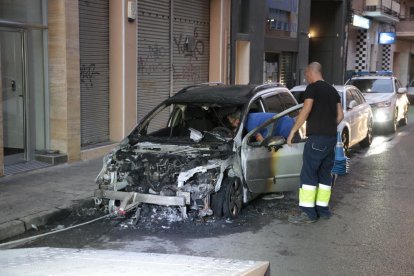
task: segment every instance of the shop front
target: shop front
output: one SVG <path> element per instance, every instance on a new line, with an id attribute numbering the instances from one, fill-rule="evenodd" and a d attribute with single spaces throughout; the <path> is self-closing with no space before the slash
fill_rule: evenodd
<path id="1" fill-rule="evenodd" d="M 1 167 L 5 167 L 6 173 L 9 166 L 19 163 L 26 163 L 34 160 L 35 150 L 45 150 L 48 146 L 47 102 L 48 98 L 46 60 L 45 44 L 47 44 L 47 27 L 45 17 L 46 1 L 42 0 L 30 1 L 0 1 L 0 64 L 2 95 L 1 99 L 2 131 L 1 148 L 3 157 Z"/>

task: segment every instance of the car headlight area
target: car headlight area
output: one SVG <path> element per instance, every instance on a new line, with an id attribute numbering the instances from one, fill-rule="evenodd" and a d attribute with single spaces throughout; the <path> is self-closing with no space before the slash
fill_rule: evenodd
<path id="1" fill-rule="evenodd" d="M 374 118 L 374 122 L 377 123 L 381 123 L 391 121 L 393 113 L 392 112 L 391 113 L 389 108 L 377 108 L 373 110 Z"/>

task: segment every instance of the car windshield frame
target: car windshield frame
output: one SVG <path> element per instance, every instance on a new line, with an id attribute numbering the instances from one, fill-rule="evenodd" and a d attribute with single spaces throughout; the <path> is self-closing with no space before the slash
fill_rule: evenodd
<path id="1" fill-rule="evenodd" d="M 362 79 L 356 78 L 357 79 L 352 79 L 346 84 L 348 85 L 352 85 L 356 87 L 363 93 L 371 94 L 380 93 L 388 93 L 390 94 L 394 92 L 393 86 L 393 82 L 392 78 L 366 78 Z"/>
<path id="2" fill-rule="evenodd" d="M 208 135 L 209 132 L 216 127 L 226 127 L 224 120 L 229 113 L 232 113 L 236 110 L 243 110 L 245 106 L 243 105 L 228 104 L 224 103 L 219 104 L 192 102 L 194 103 L 186 103 L 168 102 L 166 101 L 155 108 L 136 126 L 129 136 L 129 139 L 135 143 L 139 141 L 148 141 L 162 143 L 169 143 L 173 141 L 183 143 L 191 143 L 196 142 L 191 139 L 191 135 L 190 128 L 200 131 L 203 135 L 203 142 L 212 142 L 233 140 L 234 136 L 229 139 L 224 139 L 215 134 Z M 187 119 L 186 116 L 192 115 L 195 120 L 195 126 L 190 126 L 182 123 Z M 210 124 L 207 129 L 197 130 L 197 124 L 203 123 L 199 120 L 203 120 Z M 206 113 L 206 117 L 199 117 L 195 115 L 194 108 Z M 176 127 L 179 128 L 178 132 L 174 132 Z M 169 110 L 169 115 L 164 114 Z M 234 134 L 238 133 L 237 129 Z"/>

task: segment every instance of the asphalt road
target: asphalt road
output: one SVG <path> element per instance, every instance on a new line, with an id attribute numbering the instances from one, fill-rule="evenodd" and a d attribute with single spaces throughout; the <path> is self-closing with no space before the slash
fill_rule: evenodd
<path id="1" fill-rule="evenodd" d="M 176 214 L 171 210 L 163 210 L 165 219 L 160 219 L 151 209 L 143 210 L 145 216 L 134 226 L 131 219 L 106 219 L 84 226 L 35 240 L 20 247 L 38 247 L 42 246 L 76 248 L 110 249 L 139 252 L 167 253 L 211 257 L 258 260 L 270 260 L 272 275 L 414 275 L 414 161 L 412 155 L 414 151 L 414 106 L 410 107 L 409 125 L 399 128 L 395 135 L 376 135 L 372 146 L 367 150 L 356 147 L 351 152 L 351 173 L 339 178 L 333 192 L 331 206 L 334 216 L 329 220 L 323 220 L 307 225 L 292 225 L 287 222 L 288 215 L 297 212 L 297 193 L 286 194 L 285 199 L 268 201 L 259 198 L 244 208 L 239 219 L 232 221 L 221 219 L 200 220 L 196 219 L 189 222 L 176 222 Z M 98 210 L 91 208 L 75 210 L 72 215 L 47 227 L 44 231 L 65 227 L 102 215 Z"/>

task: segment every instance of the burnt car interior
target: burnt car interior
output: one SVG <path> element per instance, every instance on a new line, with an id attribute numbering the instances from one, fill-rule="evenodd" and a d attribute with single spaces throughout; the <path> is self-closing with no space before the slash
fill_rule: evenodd
<path id="1" fill-rule="evenodd" d="M 218 133 L 222 133 L 224 128 L 226 135 L 233 134 L 231 130 L 226 131 L 227 127 L 226 122 L 226 116 L 238 109 L 243 108 L 240 106 L 224 106 L 201 104 L 176 104 L 172 107 L 167 106 L 163 109 L 172 109 L 171 116 L 169 118 L 159 119 L 155 117 L 150 121 L 158 121 L 158 127 L 148 125 L 151 122 L 144 123 L 139 131 L 139 135 L 150 137 L 176 138 L 178 137 L 182 138 L 190 136 L 190 128 L 197 130 L 203 133 L 214 132 L 218 128 Z M 162 110 L 157 115 L 162 114 Z M 135 130 L 132 135 L 136 135 Z"/>

